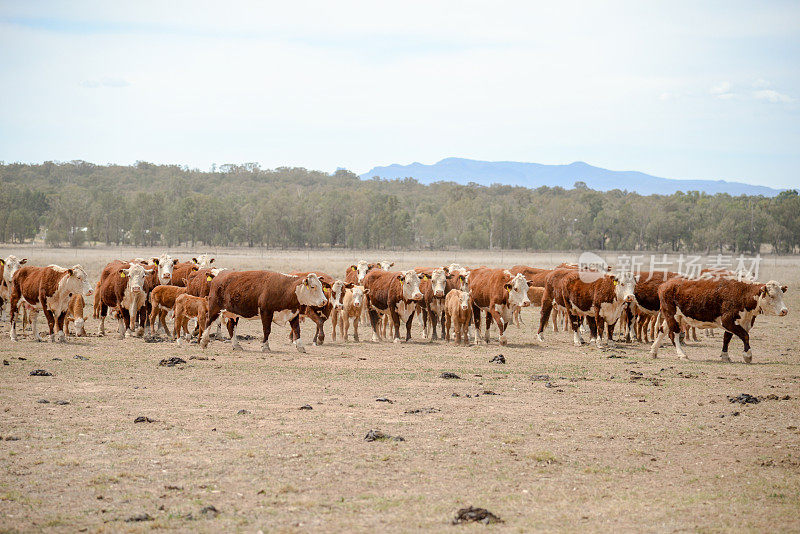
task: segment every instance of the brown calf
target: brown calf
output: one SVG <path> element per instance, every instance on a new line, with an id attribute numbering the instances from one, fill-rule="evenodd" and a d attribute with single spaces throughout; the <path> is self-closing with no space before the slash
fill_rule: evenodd
<path id="1" fill-rule="evenodd" d="M 341 336 L 343 341 L 347 342 L 351 319 L 353 328 L 353 338 L 355 342 L 359 342 L 358 327 L 362 311 L 366 306 L 367 296 L 370 291 L 362 286 L 355 286 L 346 290 L 342 302 L 342 310 L 337 314 L 333 324 L 333 339 L 336 340 L 336 328 L 338 323 Z"/>
<path id="2" fill-rule="evenodd" d="M 69 328 L 69 323 L 74 321 L 76 330 L 76 337 L 86 337 L 87 335 L 84 326 L 86 319 L 84 314 L 85 302 L 83 295 L 79 294 L 75 294 L 70 300 L 67 314 L 64 321 L 64 331 L 66 335 L 70 335 Z"/>
<path id="3" fill-rule="evenodd" d="M 166 323 L 166 317 L 169 311 L 174 309 L 176 303 L 176 299 L 181 295 L 187 293 L 187 288 L 174 286 L 160 285 L 154 288 L 150 294 L 149 299 L 151 306 L 151 311 L 149 317 L 150 330 L 155 333 L 155 320 L 158 319 L 165 332 L 168 337 L 172 337 Z"/>
<path id="4" fill-rule="evenodd" d="M 445 303 L 445 312 L 446 320 L 444 330 L 444 338 L 450 342 L 450 330 L 452 325 L 454 333 L 454 340 L 456 344 L 469 345 L 469 328 L 472 318 L 472 300 L 468 291 L 464 291 L 455 289 L 448 293 Z"/>
<path id="5" fill-rule="evenodd" d="M 98 294 L 101 306 L 99 335 L 105 335 L 105 319 L 109 307 L 116 311 L 119 324 L 119 336 L 121 340 L 132 335 L 142 336 L 144 329 L 141 323 L 137 329 L 136 321 L 140 311 L 147 303 L 147 294 L 144 287 L 148 273 L 143 266 L 135 262 L 125 267 L 117 265 L 109 272 L 102 282 Z"/>
<path id="6" fill-rule="evenodd" d="M 198 339 L 202 338 L 207 321 L 209 312 L 208 300 L 204 297 L 198 297 L 190 295 L 183 293 L 176 296 L 174 307 L 174 330 L 175 336 L 179 345 L 181 344 L 181 339 L 185 333 L 187 339 L 192 338 L 187 326 L 190 318 L 196 318 L 199 329 L 199 334 Z"/>
<path id="7" fill-rule="evenodd" d="M 198 265 L 193 261 L 175 263 L 172 272 L 171 279 L 169 283 L 170 285 L 180 287 L 185 287 L 191 275 L 199 270 Z"/>

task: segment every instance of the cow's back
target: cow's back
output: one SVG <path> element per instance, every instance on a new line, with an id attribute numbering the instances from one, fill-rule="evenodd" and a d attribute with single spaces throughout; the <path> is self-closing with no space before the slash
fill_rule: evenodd
<path id="1" fill-rule="evenodd" d="M 517 265 L 509 269 L 512 275 L 521 274 L 530 282 L 531 287 L 544 287 L 546 278 L 547 276 L 553 269 L 538 268 L 521 265 Z"/>
<path id="2" fill-rule="evenodd" d="M 496 302 L 503 300 L 504 284 L 510 281 L 510 277 L 501 269 L 495 269 L 483 267 L 479 267 L 470 272 L 469 282 L 470 290 L 474 303 L 479 307 L 484 308 L 488 307 L 493 300 Z"/>
<path id="3" fill-rule="evenodd" d="M 385 309 L 392 299 L 397 300 L 401 295 L 401 283 L 394 283 L 397 279 L 397 277 L 402 275 L 402 272 L 386 271 L 379 269 L 371 269 L 364 278 L 362 284 L 365 289 L 369 289 L 369 299 L 372 304 L 378 308 Z"/>

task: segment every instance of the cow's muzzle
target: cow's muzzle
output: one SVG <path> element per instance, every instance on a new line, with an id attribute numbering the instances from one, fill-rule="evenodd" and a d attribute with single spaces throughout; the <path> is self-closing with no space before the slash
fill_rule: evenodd
<path id="1" fill-rule="evenodd" d="M 91 289 L 90 288 L 86 294 L 88 296 L 94 295 L 93 294 L 93 290 Z"/>
<path id="2" fill-rule="evenodd" d="M 422 300 L 423 296 L 421 292 L 417 292 L 413 294 L 412 299 L 416 301 Z"/>
<path id="3" fill-rule="evenodd" d="M 140 287 L 132 287 L 131 289 L 134 293 L 138 293 L 141 292 L 142 288 Z"/>
<path id="4" fill-rule="evenodd" d="M 435 292 L 434 290 L 434 297 L 436 298 L 440 298 L 444 297 L 444 291 L 440 290 L 436 290 Z"/>
<path id="5" fill-rule="evenodd" d="M 779 316 L 786 316 L 788 313 L 788 309 L 786 308 L 784 308 L 780 311 Z"/>
<path id="6" fill-rule="evenodd" d="M 624 300 L 625 303 L 629 303 L 633 302 L 634 297 L 632 296 L 634 295 L 627 295 Z"/>

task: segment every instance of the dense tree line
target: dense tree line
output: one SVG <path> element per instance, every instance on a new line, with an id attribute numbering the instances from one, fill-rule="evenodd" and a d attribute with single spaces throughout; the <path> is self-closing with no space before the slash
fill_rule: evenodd
<path id="1" fill-rule="evenodd" d="M 140 162 L 133 166 L 97 165 L 81 161 L 64 163 L 0 164 L 0 242 L 23 242 L 42 232 L 48 244 L 77 246 L 89 243 L 151 245 L 306 247 L 401 248 L 435 248 L 576 249 L 758 252 L 765 242 L 780 253 L 800 253 L 800 195 L 793 189 L 776 197 L 712 195 L 695 192 L 645 196 L 618 190 L 606 192 L 592 191 L 579 181 L 574 189 L 466 185 L 444 182 L 424 186 L 415 180 L 364 180 L 344 169 L 331 175 L 301 168 L 260 169 L 257 164 L 223 165 L 208 172 L 177 166 Z"/>

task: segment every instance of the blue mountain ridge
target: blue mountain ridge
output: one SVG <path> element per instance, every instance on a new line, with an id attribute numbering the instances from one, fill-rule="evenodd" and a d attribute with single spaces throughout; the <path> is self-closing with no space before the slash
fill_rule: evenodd
<path id="1" fill-rule="evenodd" d="M 637 192 L 642 195 L 659 194 L 670 194 L 680 191 L 699 191 L 711 194 L 726 193 L 733 195 L 760 195 L 771 197 L 778 195 L 781 190 L 763 186 L 720 180 L 683 180 L 658 177 L 635 171 L 614 171 L 590 165 L 580 161 L 565 165 L 547 165 L 535 163 L 504 161 L 483 161 L 451 157 L 430 165 L 415 163 L 404 165 L 377 166 L 360 176 L 363 180 L 378 176 L 385 179 L 400 179 L 412 177 L 425 184 L 441 181 L 448 181 L 464 184 L 472 182 L 482 185 L 498 184 L 536 188 L 544 186 L 572 189 L 576 181 L 582 181 L 591 189 L 602 191 L 617 189 Z"/>

